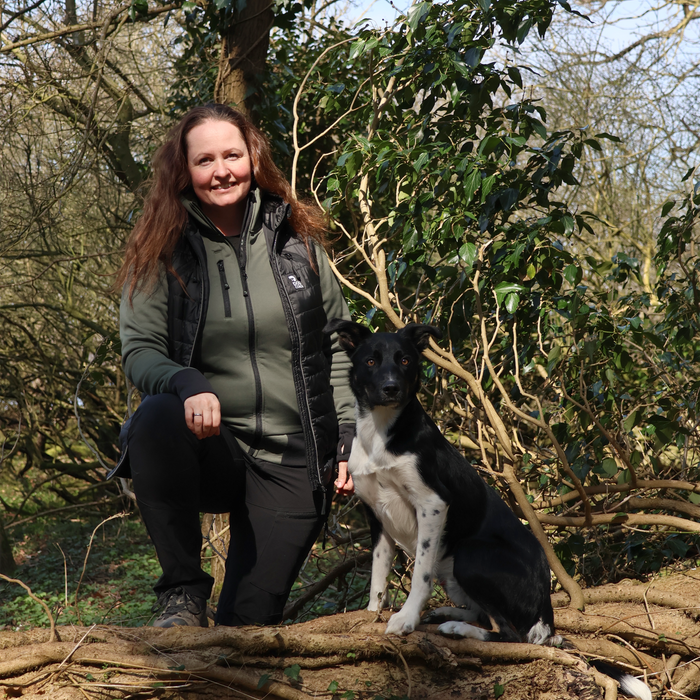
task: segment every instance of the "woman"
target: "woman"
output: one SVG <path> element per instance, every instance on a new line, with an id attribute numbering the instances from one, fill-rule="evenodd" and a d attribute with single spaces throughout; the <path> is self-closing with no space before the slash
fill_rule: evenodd
<path id="1" fill-rule="evenodd" d="M 354 404 L 348 384 L 348 359 L 322 332 L 327 319 L 350 315 L 322 248 L 322 219 L 319 211 L 294 199 L 287 181 L 273 163 L 267 140 L 243 115 L 224 105 L 211 104 L 193 109 L 176 125 L 155 155 L 153 180 L 142 214 L 131 234 L 118 280 L 123 287 L 120 323 L 124 371 L 145 398 L 122 432 L 122 456 L 115 475 L 131 474 L 139 507 L 164 572 L 155 587 L 161 611 L 155 626 L 207 625 L 206 604 L 214 580 L 200 567 L 200 512 L 230 512 L 231 534 L 225 578 L 217 609 L 216 624 L 277 624 L 299 569 L 328 515 L 331 476 L 338 464 L 337 492 L 353 491 L 346 467 L 354 430 Z"/>

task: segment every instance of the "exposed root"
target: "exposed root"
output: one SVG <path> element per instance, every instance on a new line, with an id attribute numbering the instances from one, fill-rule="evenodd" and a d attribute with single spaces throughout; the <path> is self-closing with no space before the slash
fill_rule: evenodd
<path id="1" fill-rule="evenodd" d="M 603 688 L 605 693 L 605 700 L 617 700 L 618 696 L 617 687 L 617 682 L 594 669 L 591 672 L 597 685 Z"/>
<path id="2" fill-rule="evenodd" d="M 625 602 L 642 603 L 646 600 L 650 604 L 684 611 L 696 620 L 700 618 L 700 605 L 691 605 L 686 597 L 672 592 L 653 590 L 645 591 L 644 586 L 631 586 L 610 585 L 597 588 L 583 589 L 585 604 L 608 603 L 621 603 Z M 552 595 L 552 604 L 555 609 L 569 606 L 569 595 L 562 591 Z"/>
<path id="3" fill-rule="evenodd" d="M 696 695 L 700 690 L 700 625 L 685 613 L 700 604 L 700 587 L 692 571 L 673 582 L 672 576 L 647 585 L 622 584 L 584 592 L 588 612 L 556 607 L 556 624 L 567 641 L 567 649 L 523 644 L 490 643 L 467 639 L 451 639 L 436 634 L 436 625 L 424 625 L 407 637 L 385 636 L 385 622 L 376 622 L 375 614 L 364 611 L 335 615 L 289 626 L 236 628 L 60 628 L 61 641 L 51 641 L 48 629 L 18 633 L 0 632 L 0 696 L 43 696 L 68 700 L 101 697 L 119 698 L 148 697 L 226 700 L 233 697 L 295 699 L 339 697 L 351 690 L 358 699 L 408 695 L 413 700 L 448 700 L 454 697 L 492 697 L 495 687 L 505 687 L 508 698 L 617 698 L 617 683 L 587 664 L 594 659 L 609 663 L 645 680 L 658 698 L 669 699 Z"/>

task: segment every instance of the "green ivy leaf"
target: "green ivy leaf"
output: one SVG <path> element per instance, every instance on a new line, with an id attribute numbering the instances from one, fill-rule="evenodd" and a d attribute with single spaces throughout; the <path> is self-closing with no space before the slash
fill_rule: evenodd
<path id="1" fill-rule="evenodd" d="M 297 663 L 293 665 L 284 669 L 283 674 L 294 681 L 299 681 L 300 667 Z"/>
<path id="2" fill-rule="evenodd" d="M 424 2 L 418 3 L 411 8 L 408 15 L 408 24 L 412 32 L 416 32 L 417 28 L 429 11 L 429 3 Z"/>
<path id="3" fill-rule="evenodd" d="M 257 689 L 260 690 L 267 684 L 271 677 L 271 675 L 266 673 L 262 674 L 259 680 L 257 685 Z"/>
<path id="4" fill-rule="evenodd" d="M 476 168 L 470 172 L 465 181 L 465 197 L 466 199 L 465 204 L 469 204 L 478 188 L 481 186 L 481 172 Z"/>
<path id="5" fill-rule="evenodd" d="M 481 185 L 481 199 L 482 203 L 485 201 L 493 186 L 495 182 L 496 178 L 496 173 L 484 179 Z"/>
<path id="6" fill-rule="evenodd" d="M 510 294 L 525 291 L 526 289 L 523 285 L 510 282 L 502 282 L 493 289 L 496 295 L 497 304 L 501 305 L 505 297 Z"/>
<path id="7" fill-rule="evenodd" d="M 636 411 L 632 411 L 623 422 L 623 427 L 626 432 L 630 432 L 634 428 L 636 424 L 636 420 L 638 412 Z"/>
<path id="8" fill-rule="evenodd" d="M 606 132 L 602 132 L 594 135 L 596 139 L 605 139 L 617 143 L 621 143 L 621 139 L 619 137 L 610 134 Z"/>
<path id="9" fill-rule="evenodd" d="M 356 41 L 352 43 L 349 55 L 350 60 L 353 60 L 364 53 L 366 42 L 364 39 L 361 38 Z"/>
<path id="10" fill-rule="evenodd" d="M 477 256 L 477 248 L 475 244 L 471 242 L 466 242 L 460 247 L 459 252 L 459 257 L 468 269 L 472 267 Z"/>
<path id="11" fill-rule="evenodd" d="M 419 156 L 413 164 L 414 169 L 419 173 L 430 159 L 430 153 L 423 151 Z"/>
<path id="12" fill-rule="evenodd" d="M 573 217 L 569 216 L 570 215 L 566 215 L 561 218 L 561 221 L 564 226 L 564 232 L 567 237 L 574 231 L 574 227 L 575 223 Z"/>
<path id="13" fill-rule="evenodd" d="M 516 188 L 507 188 L 500 193 L 499 197 L 499 201 L 504 211 L 507 211 L 513 207 L 517 202 L 519 198 L 520 194 L 519 190 Z"/>
<path id="14" fill-rule="evenodd" d="M 574 265 L 568 265 L 564 271 L 564 276 L 569 283 L 573 286 L 577 284 L 580 279 L 581 271 L 580 273 L 580 268 Z"/>
<path id="15" fill-rule="evenodd" d="M 608 476 L 612 477 L 616 475 L 619 469 L 616 460 L 612 458 L 606 458 L 602 460 L 601 466 L 604 471 Z"/>
<path id="16" fill-rule="evenodd" d="M 561 348 L 558 344 L 554 344 L 550 350 L 548 354 L 547 361 L 547 367 L 546 369 L 547 375 L 551 375 L 553 369 L 556 365 L 560 359 L 562 354 Z"/>

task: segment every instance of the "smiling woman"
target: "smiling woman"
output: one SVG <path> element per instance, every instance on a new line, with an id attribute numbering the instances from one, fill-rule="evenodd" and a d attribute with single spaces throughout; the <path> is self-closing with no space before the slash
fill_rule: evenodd
<path id="1" fill-rule="evenodd" d="M 225 236 L 239 235 L 245 210 L 246 199 L 250 191 L 252 182 L 252 172 L 251 161 L 246 142 L 239 129 L 231 123 L 220 121 L 207 121 L 193 128 L 187 135 L 187 162 L 192 184 L 192 188 L 204 212 Z"/>
<path id="2" fill-rule="evenodd" d="M 113 475 L 131 475 L 140 509 L 164 572 L 155 587 L 162 613 L 155 626 L 207 625 L 206 606 L 214 580 L 201 569 L 199 512 L 230 513 L 231 537 L 224 583 L 216 613 L 217 625 L 278 624 L 292 584 L 328 513 L 333 474 L 338 470 L 336 488 L 340 494 L 353 490 L 346 468 L 354 431 L 354 402 L 348 384 L 349 363 L 344 352 L 321 332 L 328 318 L 350 316 L 323 249 L 322 212 L 293 198 L 289 184 L 273 163 L 267 140 L 243 115 L 222 104 L 195 108 L 182 118 L 154 157 L 154 174 L 143 212 L 129 240 L 119 280 L 123 286 L 120 324 L 124 371 L 145 398 L 122 431 L 122 457 Z"/>

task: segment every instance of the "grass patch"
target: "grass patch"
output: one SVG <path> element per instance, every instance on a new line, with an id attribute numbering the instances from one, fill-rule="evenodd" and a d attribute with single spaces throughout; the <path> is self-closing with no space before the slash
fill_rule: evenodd
<path id="1" fill-rule="evenodd" d="M 13 576 L 27 584 L 35 595 L 46 603 L 51 610 L 57 624 L 106 624 L 132 627 L 146 625 L 154 616 L 151 610 L 155 597 L 152 588 L 160 574 L 160 567 L 144 526 L 137 514 L 131 513 L 124 517 L 105 523 L 95 534 L 76 602 L 76 593 L 92 532 L 105 518 L 98 515 L 39 518 L 11 529 L 7 534 L 13 543 L 14 556 L 19 565 Z M 50 625 L 44 611 L 19 585 L 0 581 L 0 628 L 17 630 Z"/>

